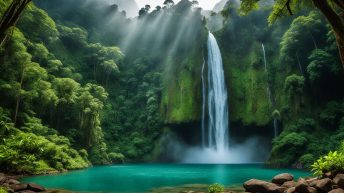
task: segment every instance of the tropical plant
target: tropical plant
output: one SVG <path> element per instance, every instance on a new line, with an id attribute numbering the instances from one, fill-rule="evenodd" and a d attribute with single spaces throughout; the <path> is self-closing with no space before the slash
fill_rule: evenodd
<path id="1" fill-rule="evenodd" d="M 344 171 L 344 142 L 342 142 L 341 148 L 337 151 L 331 151 L 325 156 L 321 157 L 311 166 L 314 173 L 314 175 L 319 176 L 327 172 L 332 172 L 337 173 L 335 172 L 340 172 Z"/>
<path id="2" fill-rule="evenodd" d="M 216 193 L 223 192 L 224 190 L 224 186 L 218 183 L 217 183 L 210 185 L 208 188 L 208 193 Z"/>

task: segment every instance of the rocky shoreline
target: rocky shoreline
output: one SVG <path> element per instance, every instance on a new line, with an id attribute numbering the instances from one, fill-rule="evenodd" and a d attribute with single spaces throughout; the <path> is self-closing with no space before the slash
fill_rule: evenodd
<path id="1" fill-rule="evenodd" d="M 38 193 L 36 192 L 43 193 L 66 193 L 69 191 L 57 190 L 53 190 L 47 189 L 42 186 L 35 183 L 23 183 L 17 180 L 19 179 L 23 177 L 24 176 L 16 176 L 6 175 L 2 173 L 0 173 L 0 187 L 4 187 L 9 193 Z"/>
<path id="2" fill-rule="evenodd" d="M 256 192 L 263 193 L 344 193 L 344 174 L 340 173 L 336 174 L 327 173 L 321 178 L 300 178 L 295 182 L 293 175 L 287 173 L 283 173 L 278 175 L 273 178 L 271 182 L 264 181 L 255 179 L 252 179 L 244 183 L 244 188 L 247 193 L 258 193 Z"/>
<path id="3" fill-rule="evenodd" d="M 306 178 L 300 178 L 294 181 L 294 176 L 290 174 L 286 173 L 281 173 L 283 174 L 276 175 L 270 182 L 257 179 L 253 179 L 246 181 L 243 185 L 244 190 L 242 191 L 245 193 L 344 193 L 344 173 L 336 173 L 338 174 L 327 173 L 321 178 L 310 177 Z M 181 193 L 206 193 L 199 191 L 184 191 Z M 236 193 L 236 191 L 224 191 L 223 193 Z"/>

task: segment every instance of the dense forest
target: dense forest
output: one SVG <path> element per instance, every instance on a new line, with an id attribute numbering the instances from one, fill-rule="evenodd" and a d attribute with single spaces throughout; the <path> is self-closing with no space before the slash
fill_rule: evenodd
<path id="1" fill-rule="evenodd" d="M 240 144 L 254 137 L 259 137 L 260 143 L 269 153 L 257 157 L 268 158 L 265 163 L 272 167 L 287 167 L 308 168 L 320 157 L 331 151 L 339 150 L 344 137 L 344 73 L 338 46 L 342 40 L 331 22 L 316 5 L 296 5 L 294 0 L 290 6 L 260 3 L 261 9 L 256 8 L 258 1 L 242 1 L 241 5 L 236 1 L 223 1 L 220 10 L 205 11 L 197 6 L 197 1 L 182 0 L 178 3 L 168 0 L 162 5 L 154 8 L 148 5 L 140 9 L 137 17 L 130 17 L 116 4 L 93 0 L 35 0 L 28 3 L 17 21 L 8 29 L 0 50 L 0 170 L 12 173 L 39 174 L 85 168 L 94 165 L 130 162 L 163 162 L 181 161 L 172 144 L 179 142 L 190 146 L 199 144 L 202 108 L 202 64 L 208 59 L 206 43 L 209 30 L 213 31 L 221 50 L 228 95 L 231 142 Z M 15 0 L 0 0 L 0 15 L 5 17 L 9 7 Z M 274 14 L 280 9 L 288 16 L 275 18 Z M 343 11 L 339 5 L 335 10 Z"/>

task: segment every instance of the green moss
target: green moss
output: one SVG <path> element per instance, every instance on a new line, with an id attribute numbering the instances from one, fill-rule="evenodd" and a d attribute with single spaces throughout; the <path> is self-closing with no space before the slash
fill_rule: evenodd
<path id="1" fill-rule="evenodd" d="M 245 124 L 265 125 L 270 121 L 272 109 L 269 100 L 267 89 L 268 84 L 267 81 L 267 75 L 263 68 L 257 68 L 252 64 L 259 59 L 259 50 L 257 44 L 244 56 L 238 56 L 233 54 L 224 48 L 222 52 L 224 60 L 224 65 L 227 87 L 228 85 L 229 103 L 231 121 L 241 121 Z"/>
<path id="2" fill-rule="evenodd" d="M 197 105 L 198 105 L 194 99 L 195 97 L 193 78 L 188 70 L 184 70 L 178 73 L 176 79 L 169 84 L 168 90 L 163 97 L 163 104 L 173 108 L 169 109 L 167 113 L 167 122 L 178 122 L 176 123 L 182 122 L 186 120 L 193 120 L 197 118 Z"/>
<path id="3" fill-rule="evenodd" d="M 57 172 L 57 170 L 49 166 L 49 164 L 44 160 L 40 160 L 35 162 L 34 161 L 35 169 L 34 173 L 37 174 L 43 174 Z"/>
<path id="4" fill-rule="evenodd" d="M 195 121 L 200 119 L 201 111 L 201 76 L 203 61 L 203 46 L 200 42 L 199 45 L 195 45 L 194 51 L 185 56 L 181 56 L 181 58 L 185 57 L 183 60 L 169 61 L 163 77 L 164 79 L 164 87 L 162 93 L 161 110 L 166 123 L 179 123 Z"/>

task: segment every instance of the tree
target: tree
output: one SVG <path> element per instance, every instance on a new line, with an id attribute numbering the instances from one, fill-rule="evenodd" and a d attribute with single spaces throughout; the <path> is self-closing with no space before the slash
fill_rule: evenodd
<path id="1" fill-rule="evenodd" d="M 93 66 L 93 72 L 94 80 L 98 81 L 97 77 L 101 77 L 105 79 L 101 79 L 105 85 L 107 85 L 110 74 L 117 72 L 119 72 L 118 66 L 122 61 L 124 57 L 124 55 L 118 47 L 105 47 L 98 43 L 94 44 L 90 44 L 88 47 L 88 52 L 90 56 L 89 59 L 89 64 Z M 105 73 L 107 75 L 105 76 L 98 76 L 96 75 L 100 73 L 101 73 L 101 75 Z M 100 67 L 100 70 L 97 68 Z"/>
<path id="2" fill-rule="evenodd" d="M 330 78 L 332 74 L 336 74 L 340 71 L 339 70 L 336 65 L 332 65 L 336 63 L 335 62 L 330 54 L 323 50 L 317 49 L 312 52 L 309 58 L 310 62 L 307 68 L 307 72 L 309 76 L 310 81 L 315 84 L 317 85 L 322 82 L 322 80 L 327 83 L 326 79 Z"/>
<path id="3" fill-rule="evenodd" d="M 165 0 L 163 4 L 168 8 L 169 8 L 173 6 L 175 4 L 173 0 Z"/>
<path id="4" fill-rule="evenodd" d="M 297 65 L 302 75 L 304 75 L 304 65 L 306 62 L 307 58 L 311 53 L 315 49 L 322 45 L 320 43 L 324 43 L 326 37 L 321 37 L 322 34 L 326 34 L 327 28 L 323 23 L 323 22 L 319 16 L 316 12 L 312 12 L 307 16 L 300 16 L 293 20 L 293 21 L 289 28 L 285 33 L 280 44 L 281 46 L 280 53 L 281 51 L 281 57 L 284 62 L 291 64 L 297 63 Z"/>
<path id="5" fill-rule="evenodd" d="M 340 54 L 341 61 L 344 68 L 344 18 L 341 14 L 344 10 L 344 1 L 340 0 L 276 0 L 273 6 L 273 9 L 269 17 L 269 22 L 272 23 L 278 18 L 284 15 L 293 15 L 295 11 L 298 11 L 304 7 L 308 7 L 313 8 L 314 6 L 323 13 L 323 14 L 327 19 L 333 30 L 336 37 L 338 49 Z M 265 0 L 242 0 L 241 6 L 240 8 L 241 12 L 246 13 L 250 11 L 258 8 L 258 3 Z"/>
<path id="6" fill-rule="evenodd" d="M 156 11 L 160 12 L 159 11 L 161 10 L 161 6 L 156 6 Z"/>
<path id="7" fill-rule="evenodd" d="M 149 11 L 151 7 L 150 5 L 145 5 L 145 7 L 141 8 L 139 11 L 139 17 L 141 17 L 147 14 Z"/>
<path id="8" fill-rule="evenodd" d="M 145 8 L 146 12 L 150 12 L 149 11 L 151 7 L 151 6 L 147 4 L 146 6 L 145 4 Z"/>
<path id="9" fill-rule="evenodd" d="M 110 74 L 114 72 L 119 72 L 118 67 L 114 60 L 108 60 L 103 62 L 99 65 L 105 70 L 106 76 L 105 88 L 106 87 L 107 87 Z"/>
<path id="10" fill-rule="evenodd" d="M 302 94 L 304 88 L 304 84 L 305 80 L 303 76 L 299 76 L 294 74 L 292 75 L 287 77 L 285 81 L 285 86 L 284 88 L 287 93 L 291 96 L 293 96 L 297 95 Z"/>
<path id="11" fill-rule="evenodd" d="M 195 6 L 199 5 L 199 2 L 197 0 L 193 0 L 191 3 Z"/>
<path id="12" fill-rule="evenodd" d="M 284 89 L 291 103 L 295 105 L 294 108 L 297 114 L 298 111 L 298 108 L 300 105 L 302 101 L 302 95 L 304 90 L 305 84 L 305 79 L 303 76 L 299 76 L 295 74 L 292 75 L 287 77 L 285 81 L 285 84 Z"/>
<path id="13" fill-rule="evenodd" d="M 0 21 L 0 47 L 1 47 L 6 39 L 8 34 L 7 32 L 11 27 L 15 26 L 21 14 L 24 10 L 27 5 L 27 4 L 31 2 L 31 0 L 13 0 L 9 7 L 7 8 Z"/>

